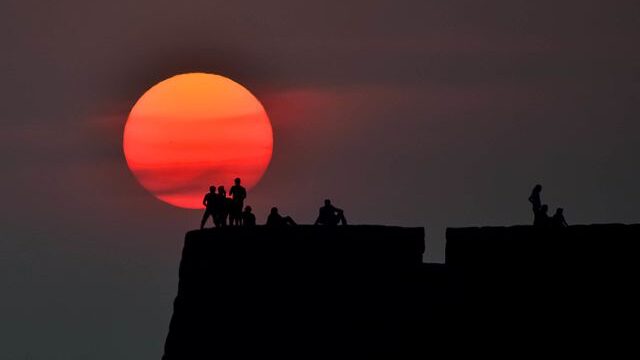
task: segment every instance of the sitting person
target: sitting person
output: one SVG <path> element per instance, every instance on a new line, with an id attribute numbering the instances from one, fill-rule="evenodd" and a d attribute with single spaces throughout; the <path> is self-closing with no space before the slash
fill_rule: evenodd
<path id="1" fill-rule="evenodd" d="M 319 209 L 319 215 L 314 224 L 315 225 L 324 225 L 335 226 L 340 223 L 343 225 L 347 225 L 347 221 L 345 217 L 342 209 L 337 208 L 332 205 L 330 200 L 326 198 L 325 205 Z"/>
<path id="2" fill-rule="evenodd" d="M 256 218 L 254 214 L 253 215 L 251 206 L 246 206 L 243 212 L 242 213 L 241 219 L 242 221 L 242 225 L 247 227 L 251 227 L 256 225 Z"/>
<path id="3" fill-rule="evenodd" d="M 568 225 L 564 217 L 562 208 L 558 208 L 555 213 L 551 219 L 552 226 L 555 228 L 563 228 L 568 227 Z"/>
<path id="4" fill-rule="evenodd" d="M 267 221 L 266 225 L 269 226 L 277 227 L 281 227 L 289 225 L 296 225 L 296 224 L 290 216 L 288 216 L 284 217 L 279 214 L 278 211 L 277 207 L 273 207 L 267 219 Z"/>

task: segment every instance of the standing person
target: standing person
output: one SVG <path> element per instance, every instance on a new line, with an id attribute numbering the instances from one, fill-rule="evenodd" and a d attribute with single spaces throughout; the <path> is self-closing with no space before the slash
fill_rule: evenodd
<path id="1" fill-rule="evenodd" d="M 204 197 L 202 202 L 205 207 L 205 211 L 203 217 L 201 221 L 200 229 L 203 229 L 206 222 L 210 215 L 215 224 L 216 219 L 215 208 L 217 199 L 216 198 L 216 190 L 215 186 L 210 186 L 209 191 Z"/>
<path id="2" fill-rule="evenodd" d="M 528 201 L 532 204 L 532 208 L 534 213 L 541 209 L 541 205 L 542 207 L 541 200 L 541 196 L 542 186 L 538 183 L 533 189 L 528 199 Z"/>
<path id="3" fill-rule="evenodd" d="M 228 208 L 229 208 L 228 204 L 228 200 L 226 196 L 226 192 L 224 186 L 218 186 L 218 193 L 216 197 L 216 203 L 215 216 L 214 221 L 217 227 L 223 227 L 227 225 Z"/>
<path id="4" fill-rule="evenodd" d="M 253 215 L 251 206 L 246 206 L 243 213 L 242 214 L 242 225 L 246 227 L 251 227 L 256 225 L 256 218 L 254 214 Z"/>
<path id="5" fill-rule="evenodd" d="M 324 225 L 335 226 L 340 223 L 343 225 L 347 225 L 347 221 L 345 217 L 342 209 L 337 208 L 332 205 L 330 200 L 326 199 L 324 202 L 324 206 L 320 208 L 318 217 L 313 225 Z"/>
<path id="6" fill-rule="evenodd" d="M 230 209 L 230 225 L 241 225 L 242 221 L 242 215 L 243 203 L 247 196 L 246 190 L 241 184 L 241 178 L 235 178 L 234 183 L 230 190 L 229 195 L 232 196 L 232 200 Z"/>
<path id="7" fill-rule="evenodd" d="M 542 186 L 538 183 L 532 190 L 528 200 L 532 205 L 532 209 L 534 217 L 534 226 L 538 222 L 539 227 L 539 218 L 543 216 L 540 214 L 542 207 L 541 200 L 541 196 Z"/>

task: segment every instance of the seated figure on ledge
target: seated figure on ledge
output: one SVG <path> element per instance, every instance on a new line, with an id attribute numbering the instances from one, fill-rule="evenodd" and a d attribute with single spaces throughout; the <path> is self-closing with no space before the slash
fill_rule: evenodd
<path id="1" fill-rule="evenodd" d="M 256 225 L 256 218 L 254 214 L 253 215 L 251 206 L 246 206 L 244 210 L 241 215 L 242 225 L 246 227 L 251 227 Z"/>
<path id="2" fill-rule="evenodd" d="M 266 224 L 267 226 L 278 227 L 282 227 L 290 225 L 296 225 L 296 224 L 293 219 L 289 216 L 284 216 L 284 217 L 279 214 L 277 207 L 273 207 L 267 219 L 267 223 Z"/>
<path id="3" fill-rule="evenodd" d="M 563 208 L 557 208 L 556 212 L 551 219 L 552 225 L 555 228 L 563 228 L 568 227 L 568 225 L 564 217 L 564 215 Z"/>
<path id="4" fill-rule="evenodd" d="M 342 209 L 337 208 L 332 205 L 330 200 L 326 199 L 324 203 L 325 205 L 319 209 L 319 215 L 316 220 L 314 225 L 322 225 L 335 226 L 340 223 L 343 225 L 347 225 L 347 221 L 345 217 Z"/>

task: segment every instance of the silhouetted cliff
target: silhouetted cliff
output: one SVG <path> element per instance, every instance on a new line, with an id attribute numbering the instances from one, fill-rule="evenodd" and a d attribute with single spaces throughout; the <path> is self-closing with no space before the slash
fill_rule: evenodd
<path id="1" fill-rule="evenodd" d="M 638 285 L 640 225 L 593 225 L 554 230 L 542 230 L 527 226 L 447 229 L 446 264 L 423 264 L 424 229 L 375 226 L 322 227 L 300 226 L 275 229 L 266 227 L 214 229 L 188 232 L 180 267 L 179 288 L 165 348 L 165 360 L 186 359 L 277 357 L 281 359 L 338 358 L 416 358 L 448 345 L 448 355 L 480 346 L 494 350 L 535 351 L 546 354 L 561 348 L 573 354 L 602 350 L 609 356 L 617 350 L 629 351 L 635 344 L 635 333 L 626 330 L 638 324 Z"/>
<path id="2" fill-rule="evenodd" d="M 417 326 L 427 316 L 420 313 L 426 301 L 422 299 L 425 275 L 441 276 L 437 265 L 424 267 L 422 260 L 424 249 L 424 230 L 420 228 L 407 228 L 376 226 L 319 227 L 308 225 L 273 229 L 265 227 L 213 229 L 189 232 L 186 236 L 180 268 L 179 288 L 165 348 L 165 359 L 201 359 L 221 355 L 242 358 L 250 356 L 276 356 L 280 358 L 319 358 L 338 353 L 359 357 L 386 351 L 384 342 L 375 341 Z M 434 281 L 435 286 L 443 286 L 442 282 Z"/>
<path id="3" fill-rule="evenodd" d="M 610 356 L 614 349 L 619 350 L 629 346 L 627 326 L 636 326 L 639 319 L 638 273 L 640 275 L 640 225 L 609 224 L 572 226 L 561 229 L 540 229 L 528 226 L 447 229 L 446 262 L 458 303 L 452 314 L 460 326 L 487 331 L 486 323 L 501 330 L 502 334 L 516 334 L 520 341 L 527 339 L 538 349 L 554 343 L 567 347 L 575 340 L 574 344 L 583 347 L 588 343 L 593 351 L 598 346 L 604 347 Z"/>

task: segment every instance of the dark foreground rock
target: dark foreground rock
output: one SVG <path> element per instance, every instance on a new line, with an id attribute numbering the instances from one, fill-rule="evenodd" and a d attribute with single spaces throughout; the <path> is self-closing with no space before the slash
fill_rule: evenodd
<path id="1" fill-rule="evenodd" d="M 215 229 L 189 232 L 186 237 L 180 269 L 179 288 L 166 342 L 164 359 L 233 359 L 256 358 L 305 359 L 422 358 L 444 348 L 449 355 L 463 351 L 498 350 L 516 355 L 531 354 L 547 355 L 563 348 L 568 356 L 583 353 L 606 355 L 635 349 L 639 314 L 638 289 L 640 225 L 592 225 L 549 231 L 540 230 L 527 226 L 448 229 L 446 264 L 423 264 L 424 229 L 375 226 L 353 226 L 332 228 L 305 226 L 276 229 L 262 227 Z"/>
<path id="2" fill-rule="evenodd" d="M 498 334 L 497 339 L 525 342 L 530 349 L 565 348 L 575 353 L 601 351 L 603 355 L 609 356 L 618 351 L 638 351 L 636 346 L 637 328 L 640 317 L 639 275 L 640 271 L 640 225 L 604 224 L 572 226 L 562 229 L 539 229 L 529 226 L 462 228 L 447 230 L 446 258 L 447 268 L 458 304 L 450 316 L 457 321 L 456 329 L 467 329 L 468 333 Z"/>
<path id="3" fill-rule="evenodd" d="M 207 359 L 219 356 L 223 358 L 272 357 L 298 359 L 335 357 L 336 353 L 359 358 L 373 353 L 394 352 L 384 340 L 417 327 L 429 317 L 422 310 L 427 302 L 445 302 L 437 298 L 448 292 L 433 288 L 434 296 L 428 300 L 421 298 L 426 285 L 443 286 L 441 281 L 424 281 L 431 274 L 441 276 L 442 265 L 423 265 L 422 260 L 424 249 L 424 230 L 420 228 L 407 228 L 375 226 L 323 227 L 298 226 L 278 229 L 264 227 L 215 229 L 189 232 L 186 237 L 180 268 L 179 288 L 165 348 L 165 359 Z"/>

